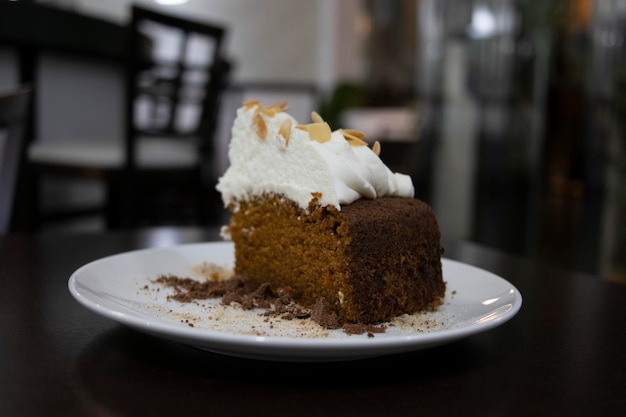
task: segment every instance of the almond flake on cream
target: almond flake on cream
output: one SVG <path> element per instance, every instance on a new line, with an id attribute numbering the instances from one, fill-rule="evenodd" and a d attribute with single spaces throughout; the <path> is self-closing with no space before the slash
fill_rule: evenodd
<path id="1" fill-rule="evenodd" d="M 332 131 L 329 125 L 315 111 L 311 116 L 313 123 L 301 124 L 286 111 L 287 103 L 265 107 L 258 101 L 248 101 L 238 110 L 232 129 L 228 155 L 230 165 L 218 181 L 217 189 L 221 193 L 224 204 L 236 206 L 238 201 L 245 201 L 257 195 L 268 193 L 280 194 L 296 203 L 304 210 L 308 210 L 314 196 L 319 196 L 315 203 L 322 206 L 333 206 L 338 209 L 359 199 L 392 196 L 411 198 L 415 195 L 410 176 L 392 172 L 379 158 L 380 144 L 374 144 L 372 150 L 368 147 L 363 133 L 350 129 Z M 265 140 L 254 139 L 260 137 Z"/>

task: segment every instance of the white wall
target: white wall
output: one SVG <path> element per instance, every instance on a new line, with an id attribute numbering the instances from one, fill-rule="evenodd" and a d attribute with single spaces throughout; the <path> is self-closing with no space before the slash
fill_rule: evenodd
<path id="1" fill-rule="evenodd" d="M 36 137 L 41 140 L 59 140 L 76 139 L 91 140 L 115 138 L 122 138 L 124 131 L 123 119 L 124 99 L 124 81 L 122 69 L 107 61 L 96 61 L 58 53 L 41 53 L 38 62 L 37 80 L 38 92 L 35 112 L 38 116 Z"/>
<path id="2" fill-rule="evenodd" d="M 237 67 L 234 74 L 234 81 L 266 81 L 311 82 L 330 89 L 338 79 L 347 79 L 361 78 L 364 73 L 364 62 L 362 57 L 363 43 L 368 34 L 368 22 L 362 10 L 362 0 L 190 0 L 185 4 L 174 6 L 158 5 L 154 0 L 75 0 L 70 3 L 75 11 L 119 23 L 126 23 L 129 17 L 130 5 L 134 3 L 181 16 L 226 25 L 228 32 L 225 47 L 228 54 L 236 63 Z"/>

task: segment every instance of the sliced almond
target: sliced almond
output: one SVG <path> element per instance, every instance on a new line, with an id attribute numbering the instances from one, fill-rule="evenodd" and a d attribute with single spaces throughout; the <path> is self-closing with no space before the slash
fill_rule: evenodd
<path id="1" fill-rule="evenodd" d="M 260 111 L 262 113 L 268 117 L 271 118 L 275 116 L 279 111 L 275 108 L 271 107 L 267 107 L 261 106 Z"/>
<path id="2" fill-rule="evenodd" d="M 290 138 L 290 134 L 292 126 L 292 120 L 288 118 L 284 120 L 281 124 L 279 128 L 279 134 L 284 138 L 286 145 L 288 145 Z"/>
<path id="3" fill-rule="evenodd" d="M 312 110 L 311 117 L 313 122 L 316 123 L 324 123 L 324 122 L 323 118 L 319 115 L 320 114 Z"/>
<path id="4" fill-rule="evenodd" d="M 248 101 L 244 101 L 243 106 L 248 109 L 258 105 L 257 112 L 260 112 L 269 117 L 274 117 L 278 113 L 286 111 L 288 108 L 287 102 L 285 101 L 278 103 L 272 105 L 268 107 L 262 106 L 260 100 L 252 100 Z"/>
<path id="5" fill-rule="evenodd" d="M 295 128 L 300 130 L 307 131 L 312 139 L 322 143 L 329 141 L 332 133 L 328 124 L 324 122 L 319 123 L 314 123 L 303 125 L 296 125 Z"/>
<path id="6" fill-rule="evenodd" d="M 352 129 L 342 129 L 342 133 L 343 132 L 350 134 L 350 135 L 360 139 L 365 139 L 366 137 L 365 133 Z"/>
<path id="7" fill-rule="evenodd" d="M 349 145 L 352 146 L 367 146 L 367 142 L 364 141 L 359 139 L 347 139 Z"/>
<path id="8" fill-rule="evenodd" d="M 281 102 L 272 105 L 268 107 L 260 106 L 260 112 L 261 112 L 270 118 L 275 116 L 277 113 L 284 112 L 287 108 L 287 102 Z"/>
<path id="9" fill-rule="evenodd" d="M 263 118 L 260 113 L 257 113 L 254 117 L 254 123 L 256 127 L 258 136 L 265 140 L 267 135 L 267 127 L 265 122 Z"/>
<path id="10" fill-rule="evenodd" d="M 349 131 L 345 130 L 342 130 L 341 132 L 345 139 L 349 144 L 351 146 L 367 146 L 367 143 L 359 137 L 354 135 Z"/>
<path id="11" fill-rule="evenodd" d="M 243 102 L 243 106 L 248 109 L 249 109 L 260 103 L 260 100 L 248 100 L 250 101 L 245 101 Z"/>
<path id="12" fill-rule="evenodd" d="M 378 156 L 380 156 L 381 148 L 380 142 L 376 140 L 372 147 L 372 151 Z"/>
<path id="13" fill-rule="evenodd" d="M 268 108 L 272 109 L 272 108 L 277 110 L 279 112 L 283 112 L 287 110 L 288 110 L 288 103 L 285 101 L 277 103 L 276 103 L 268 107 Z"/>
<path id="14" fill-rule="evenodd" d="M 276 108 L 270 108 L 262 107 L 260 110 L 260 112 L 270 118 L 274 117 L 278 112 Z"/>
<path id="15" fill-rule="evenodd" d="M 318 123 L 313 123 L 306 125 L 308 131 L 312 139 L 320 143 L 324 143 L 330 140 L 332 132 L 328 124 L 324 122 L 316 122 Z"/>

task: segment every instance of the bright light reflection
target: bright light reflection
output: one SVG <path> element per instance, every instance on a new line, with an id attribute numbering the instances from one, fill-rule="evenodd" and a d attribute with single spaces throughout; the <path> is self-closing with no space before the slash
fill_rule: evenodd
<path id="1" fill-rule="evenodd" d="M 482 304 L 485 305 L 489 305 L 499 300 L 501 298 L 499 297 L 495 298 L 489 299 L 482 301 L 481 305 Z"/>
<path id="2" fill-rule="evenodd" d="M 480 324 L 489 322 L 500 318 L 507 313 L 513 308 L 513 304 L 506 304 L 489 313 L 485 315 L 480 317 L 474 321 L 476 324 Z"/>
<path id="3" fill-rule="evenodd" d="M 155 0 L 156 3 L 163 5 L 178 5 L 186 3 L 189 0 Z"/>
<path id="4" fill-rule="evenodd" d="M 153 233 L 151 237 L 150 246 L 153 247 L 168 247 L 176 245 L 180 243 L 179 235 L 175 228 L 161 228 Z"/>
<path id="5" fill-rule="evenodd" d="M 495 32 L 496 28 L 496 21 L 494 16 L 490 9 L 484 6 L 477 6 L 472 13 L 471 24 L 471 28 L 470 30 L 472 35 L 477 38 L 485 38 L 491 36 Z"/>

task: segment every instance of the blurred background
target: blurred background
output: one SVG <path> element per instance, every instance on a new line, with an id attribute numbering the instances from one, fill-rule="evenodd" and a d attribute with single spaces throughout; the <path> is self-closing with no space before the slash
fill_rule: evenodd
<path id="1" fill-rule="evenodd" d="M 392 169 L 412 175 L 418 197 L 430 203 L 437 212 L 445 239 L 463 239 L 626 284 L 626 144 L 624 120 L 626 0 L 278 0 L 266 1 L 244 0 L 84 0 L 0 1 L 0 91 L 28 82 L 35 90 L 28 140 L 55 142 L 69 136 L 100 137 L 121 136 L 124 129 L 124 32 L 134 3 L 163 13 L 218 25 L 225 29 L 223 54 L 231 69 L 220 105 L 211 161 L 213 179 L 227 168 L 226 149 L 235 109 L 246 99 L 262 99 L 266 104 L 287 100 L 295 117 L 306 122 L 312 110 L 318 111 L 333 128 L 354 128 L 383 143 L 381 157 Z M 87 181 L 59 185 L 50 179 L 40 191 L 40 204 L 46 208 L 85 204 L 106 198 L 101 185 Z M 87 232 L 107 229 L 107 224 L 96 211 L 77 219 L 58 218 L 39 226 L 38 233 L 65 231 Z M 217 225 L 224 221 L 219 196 L 209 196 L 216 212 L 211 221 Z M 162 224 L 187 225 L 189 220 L 172 217 Z"/>

